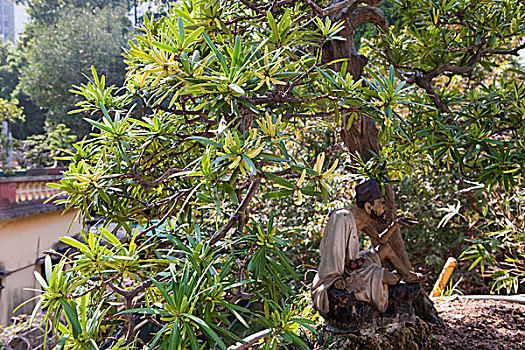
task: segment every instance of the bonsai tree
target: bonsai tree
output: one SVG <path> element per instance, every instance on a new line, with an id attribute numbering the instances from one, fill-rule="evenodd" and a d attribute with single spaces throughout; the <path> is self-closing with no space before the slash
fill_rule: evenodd
<path id="1" fill-rule="evenodd" d="M 94 226 L 78 239 L 66 237 L 61 240 L 77 250 L 75 255 L 65 256 L 50 252 L 61 260 L 53 267 L 48 256 L 45 277 L 36 276 L 44 289 L 36 309 L 44 307 L 66 348 L 123 348 L 148 346 L 152 348 L 225 348 L 257 329 L 265 328 L 265 349 L 290 342 L 307 347 L 298 335 L 314 323 L 309 301 L 304 295 L 292 258 L 297 245 L 291 245 L 292 232 L 280 229 L 274 222 L 287 220 L 268 210 L 268 205 L 291 197 L 297 208 L 311 198 L 330 200 L 334 195 L 332 174 L 350 169 L 355 178 L 372 177 L 381 183 L 390 201 L 389 216 L 396 216 L 395 196 L 388 182 L 410 173 L 413 162 L 425 162 L 427 169 L 447 167 L 465 179 L 510 190 L 521 183 L 523 168 L 523 119 L 525 115 L 523 73 L 508 59 L 525 46 L 524 5 L 515 1 L 456 1 L 398 0 L 391 4 L 402 19 L 395 24 L 387 23 L 377 0 L 314 1 L 216 1 L 184 1 L 173 5 L 167 17 L 144 16 L 142 27 L 126 52 L 127 76 L 123 87 L 108 86 L 93 68 L 93 80 L 72 90 L 83 97 L 76 112 L 84 112 L 93 128 L 92 137 L 78 142 L 68 170 L 57 187 L 68 195 L 66 209 L 77 208 L 82 219 Z M 367 22 L 378 27 L 378 37 L 363 46 L 364 55 L 357 52 L 353 37 L 357 28 Z M 392 235 L 390 245 L 409 264 L 400 231 Z M 341 141 L 353 162 L 339 162 Z M 314 137 L 326 137 L 324 147 L 311 148 Z M 484 72 L 498 70 L 492 81 L 482 81 Z"/>

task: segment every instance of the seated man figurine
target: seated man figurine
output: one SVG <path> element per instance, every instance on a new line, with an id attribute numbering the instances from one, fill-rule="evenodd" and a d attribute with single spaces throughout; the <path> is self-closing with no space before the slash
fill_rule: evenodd
<path id="1" fill-rule="evenodd" d="M 408 270 L 386 242 L 394 230 L 397 221 L 391 224 L 389 228 L 383 233 L 379 234 L 370 228 L 369 224 L 374 220 L 385 221 L 385 201 L 375 180 L 371 179 L 356 186 L 356 205 L 348 209 L 340 209 L 331 214 L 323 235 L 320 246 L 321 263 L 312 285 L 312 296 L 314 308 L 323 315 L 327 315 L 330 309 L 328 294 L 328 289 L 333 287 L 353 294 L 357 300 L 370 303 L 381 313 L 385 311 L 388 305 L 388 285 L 395 285 L 400 279 L 397 273 L 390 272 L 381 266 L 381 260 L 389 260 L 406 282 L 413 282 L 421 276 Z M 362 231 L 374 238 L 381 244 L 375 249 L 359 252 L 359 233 Z"/>

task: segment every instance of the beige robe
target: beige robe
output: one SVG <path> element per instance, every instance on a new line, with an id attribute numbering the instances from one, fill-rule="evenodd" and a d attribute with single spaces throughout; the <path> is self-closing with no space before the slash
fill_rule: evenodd
<path id="1" fill-rule="evenodd" d="M 329 312 L 328 289 L 339 279 L 354 275 L 358 275 L 364 283 L 364 289 L 355 293 L 356 300 L 372 303 L 380 312 L 385 312 L 388 301 L 388 286 L 382 283 L 384 270 L 381 266 L 380 260 L 375 250 L 368 251 L 359 253 L 359 245 L 355 220 L 351 211 L 347 209 L 341 209 L 332 213 L 324 232 L 320 246 L 321 263 L 312 285 L 312 297 L 314 309 L 325 315 Z M 348 262 L 361 257 L 365 257 L 365 262 L 361 268 L 352 271 L 344 268 Z"/>

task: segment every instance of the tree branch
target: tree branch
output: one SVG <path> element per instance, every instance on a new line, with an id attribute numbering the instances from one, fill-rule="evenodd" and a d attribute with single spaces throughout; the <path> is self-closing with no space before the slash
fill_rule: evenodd
<path id="1" fill-rule="evenodd" d="M 151 279 L 147 279 L 134 288 L 130 290 L 125 290 L 115 285 L 111 282 L 108 283 L 108 286 L 114 291 L 118 294 L 126 298 L 132 298 L 136 296 L 140 293 L 142 292 L 152 284 L 152 280 Z"/>
<path id="2" fill-rule="evenodd" d="M 293 113 L 283 114 L 282 117 L 287 118 L 299 117 L 300 118 L 317 118 L 329 116 L 334 114 L 334 112 L 320 112 L 318 113 L 313 114 L 305 113 Z"/>
<path id="3" fill-rule="evenodd" d="M 449 107 L 442 100 L 437 94 L 431 82 L 432 79 L 427 78 L 417 73 L 416 75 L 416 79 L 414 80 L 415 84 L 425 90 L 434 104 L 442 113 L 451 114 Z"/>
<path id="4" fill-rule="evenodd" d="M 243 4 L 255 12 L 259 14 L 265 15 L 265 11 L 259 8 L 254 4 L 247 0 L 240 0 Z"/>
<path id="5" fill-rule="evenodd" d="M 132 173 L 132 177 L 140 183 L 140 185 L 144 186 L 146 189 L 150 189 L 155 187 L 159 185 L 163 182 L 170 176 L 177 173 L 182 172 L 183 170 L 179 168 L 169 168 L 169 169 L 156 179 L 151 181 L 145 180 L 144 179 L 140 177 L 138 173 Z"/>
<path id="6" fill-rule="evenodd" d="M 525 40 L 524 42 L 514 48 L 510 49 L 486 49 L 482 51 L 482 55 L 489 54 L 496 54 L 509 55 L 513 55 L 517 56 L 519 55 L 519 51 L 525 48 Z"/>
<path id="7" fill-rule="evenodd" d="M 485 56 L 494 54 L 509 55 L 517 55 L 520 50 L 525 48 L 525 41 L 519 45 L 511 49 L 494 49 L 490 48 L 481 50 L 481 47 L 486 44 L 484 40 L 478 45 L 469 47 L 464 49 L 477 49 L 477 50 L 470 60 L 469 64 L 465 66 L 459 66 L 448 64 L 444 64 L 430 71 L 417 72 L 411 73 L 404 72 L 400 69 L 401 74 L 408 83 L 415 84 L 425 90 L 436 107 L 442 112 L 448 114 L 452 114 L 449 108 L 436 93 L 432 84 L 432 80 L 444 73 L 449 73 L 466 76 L 472 72 L 481 58 Z"/>
<path id="8" fill-rule="evenodd" d="M 336 2 L 330 6 L 326 8 L 322 8 L 314 2 L 310 0 L 306 0 L 307 4 L 311 7 L 314 12 L 323 17 L 329 16 L 342 10 L 348 8 L 354 8 L 361 3 L 365 3 L 371 6 L 378 6 L 381 0 L 345 0 L 338 2 Z"/>
<path id="9" fill-rule="evenodd" d="M 172 206 L 171 206 L 163 217 L 154 225 L 149 227 L 136 235 L 137 238 L 144 235 L 150 231 L 157 229 L 159 227 L 164 224 L 168 217 L 175 211 L 178 201 L 182 195 L 189 192 L 189 196 L 192 196 L 194 191 L 203 183 L 196 185 L 194 188 L 188 189 L 179 190 L 177 194 L 174 199 Z"/>
<path id="10" fill-rule="evenodd" d="M 162 106 L 158 105 L 152 108 L 164 111 L 177 115 L 183 115 L 181 116 L 188 115 L 192 115 L 205 116 L 205 113 L 204 113 L 200 111 L 182 110 L 178 110 Z"/>
<path id="11" fill-rule="evenodd" d="M 210 246 L 214 244 L 225 236 L 229 230 L 230 230 L 241 215 L 244 215 L 244 212 L 247 208 L 251 200 L 255 194 L 258 188 L 262 178 L 256 178 L 250 185 L 248 189 L 247 194 L 234 213 L 230 218 L 226 224 L 226 225 L 221 228 L 219 232 L 212 237 L 210 241 Z"/>
<path id="12" fill-rule="evenodd" d="M 225 22 L 225 25 L 230 25 L 238 22 L 252 20 L 263 18 L 264 14 L 258 14 L 254 16 L 248 16 L 238 17 L 227 22 Z"/>
<path id="13" fill-rule="evenodd" d="M 352 28 L 352 33 L 358 27 L 362 24 L 367 23 L 371 23 L 382 29 L 384 32 L 388 32 L 388 28 L 386 24 L 386 19 L 384 14 L 382 10 L 376 7 L 368 6 L 361 6 L 356 8 L 352 13 L 348 15 L 348 20 Z"/>

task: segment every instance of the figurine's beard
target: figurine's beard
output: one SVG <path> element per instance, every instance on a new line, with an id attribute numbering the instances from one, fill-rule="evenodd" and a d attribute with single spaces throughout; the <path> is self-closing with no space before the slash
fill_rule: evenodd
<path id="1" fill-rule="evenodd" d="M 384 217 L 385 213 L 382 214 L 384 215 L 378 215 L 372 208 L 371 212 L 370 217 L 375 220 L 378 221 L 383 224 L 387 224 L 388 222 L 386 218 Z"/>

